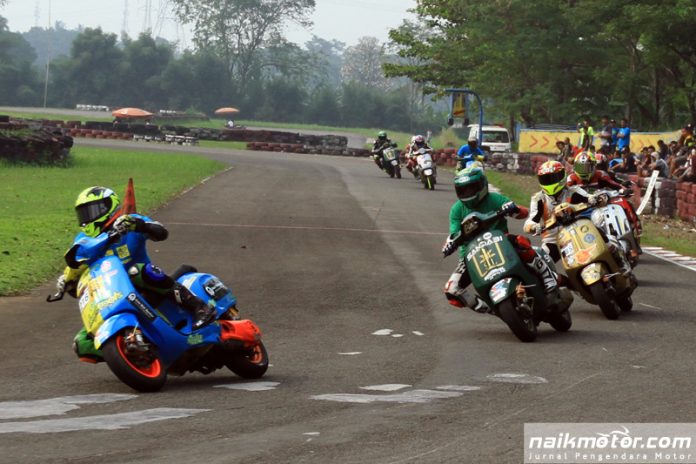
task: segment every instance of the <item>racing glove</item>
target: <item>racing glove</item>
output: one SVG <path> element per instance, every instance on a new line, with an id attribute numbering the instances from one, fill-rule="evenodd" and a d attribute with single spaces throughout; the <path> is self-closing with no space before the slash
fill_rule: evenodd
<path id="1" fill-rule="evenodd" d="M 520 210 L 518 206 L 517 206 L 514 202 L 510 201 L 502 205 L 501 210 L 505 215 L 510 216 L 517 214 Z"/>

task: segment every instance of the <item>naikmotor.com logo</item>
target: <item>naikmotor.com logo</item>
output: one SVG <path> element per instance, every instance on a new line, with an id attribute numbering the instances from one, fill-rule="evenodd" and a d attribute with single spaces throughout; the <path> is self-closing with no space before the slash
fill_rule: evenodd
<path id="1" fill-rule="evenodd" d="M 661 423 L 645 424 L 633 423 L 619 424 L 597 423 L 532 423 L 524 425 L 524 437 L 525 443 L 524 464 L 550 463 L 696 463 L 696 424 L 688 423 Z"/>

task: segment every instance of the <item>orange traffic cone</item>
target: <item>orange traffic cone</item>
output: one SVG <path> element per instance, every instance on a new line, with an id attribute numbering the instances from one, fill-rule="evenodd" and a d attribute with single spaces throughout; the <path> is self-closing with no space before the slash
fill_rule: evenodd
<path id="1" fill-rule="evenodd" d="M 133 179 L 129 178 L 124 197 L 122 208 L 122 214 L 131 214 L 136 213 L 136 204 L 135 193 L 133 183 Z"/>

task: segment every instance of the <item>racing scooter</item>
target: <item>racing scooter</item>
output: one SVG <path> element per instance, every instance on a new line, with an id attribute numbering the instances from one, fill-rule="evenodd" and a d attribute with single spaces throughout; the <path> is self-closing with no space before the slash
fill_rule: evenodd
<path id="1" fill-rule="evenodd" d="M 242 378 L 260 378 L 266 373 L 269 361 L 267 352 L 261 339 L 261 330 L 250 320 L 240 320 L 236 305 L 236 299 L 228 287 L 213 275 L 199 272 L 191 266 L 183 266 L 172 276 L 182 285 L 216 309 L 215 321 L 197 330 L 192 329 L 192 315 L 168 299 L 152 304 L 133 284 L 120 259 L 113 255 L 102 255 L 107 241 L 116 240 L 119 233 L 111 232 L 85 241 L 81 247 L 83 255 L 77 257 L 88 264 L 77 285 L 77 298 L 84 327 L 111 370 L 121 381 L 137 391 L 152 392 L 160 390 L 165 383 L 168 374 L 177 375 L 195 371 L 207 374 L 225 366 Z M 64 291 L 48 296 L 47 302 L 60 301 L 64 295 Z"/>
<path id="2" fill-rule="evenodd" d="M 382 150 L 382 158 L 383 156 L 382 164 L 385 171 L 391 178 L 395 177 L 401 179 L 401 168 L 398 153 L 395 149 L 396 145 L 397 144 L 393 143 Z"/>
<path id="3" fill-rule="evenodd" d="M 560 251 L 561 259 L 572 288 L 578 292 L 588 302 L 599 306 L 606 319 L 617 319 L 622 311 L 630 311 L 633 305 L 631 295 L 639 283 L 629 266 L 627 270 L 618 262 L 610 247 L 616 247 L 615 253 L 620 257 L 624 257 L 620 244 L 614 241 L 610 244 L 590 218 L 593 213 L 587 203 L 577 204 L 561 203 L 555 207 L 553 213 L 544 224 L 545 229 L 557 228 L 557 245 Z"/>
<path id="4" fill-rule="evenodd" d="M 632 207 L 625 197 L 616 191 L 610 190 L 602 191 L 609 199 L 609 203 L 605 206 L 596 208 L 592 211 L 591 218 L 593 223 L 599 228 L 609 237 L 611 237 L 621 245 L 624 253 L 633 268 L 638 264 L 638 256 L 643 253 L 639 243 L 639 236 L 626 212 L 628 210 L 632 211 Z"/>
<path id="5" fill-rule="evenodd" d="M 421 180 L 425 189 L 431 190 L 435 190 L 436 179 L 437 175 L 436 166 L 432 158 L 430 151 L 424 148 L 420 148 L 417 152 L 416 165 L 414 169 L 414 175 Z"/>
<path id="6" fill-rule="evenodd" d="M 542 279 L 523 262 L 510 241 L 503 232 L 489 228 L 507 214 L 503 210 L 486 214 L 473 212 L 464 218 L 459 236 L 452 238 L 456 245 L 467 242 L 465 252 L 466 268 L 477 294 L 484 300 L 497 316 L 505 322 L 518 339 L 524 342 L 531 342 L 536 339 L 538 326 L 542 322 L 548 322 L 556 331 L 565 332 L 571 328 L 572 320 L 569 309 L 573 301 L 572 293 L 565 287 L 556 286 L 547 293 Z M 555 264 L 551 258 L 543 249 L 535 247 L 536 251 L 555 273 Z"/>

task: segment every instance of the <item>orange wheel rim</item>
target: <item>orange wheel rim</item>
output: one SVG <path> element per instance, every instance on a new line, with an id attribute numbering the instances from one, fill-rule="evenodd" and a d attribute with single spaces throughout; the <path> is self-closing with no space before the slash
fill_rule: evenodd
<path id="1" fill-rule="evenodd" d="M 123 335 L 119 334 L 116 339 L 116 343 L 119 353 L 124 361 L 126 362 L 131 369 L 144 376 L 150 378 L 157 378 L 161 373 L 162 368 L 159 359 L 155 359 L 148 367 L 140 367 L 131 362 L 125 350 L 125 343 Z"/>
<path id="2" fill-rule="evenodd" d="M 253 347 L 251 355 L 249 357 L 249 361 L 253 363 L 258 364 L 262 362 L 264 357 L 260 345 L 257 345 Z"/>

